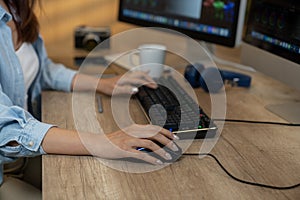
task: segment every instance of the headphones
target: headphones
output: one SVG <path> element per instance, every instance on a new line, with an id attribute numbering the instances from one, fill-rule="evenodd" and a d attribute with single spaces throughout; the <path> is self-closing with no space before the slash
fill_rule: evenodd
<path id="1" fill-rule="evenodd" d="M 239 73 L 229 71 L 225 70 L 218 70 L 218 69 L 214 67 L 210 67 L 206 68 L 201 64 L 199 63 L 195 63 L 195 64 L 187 66 L 184 73 L 184 76 L 191 85 L 194 88 L 201 87 L 207 92 L 213 93 L 217 93 L 224 85 L 224 82 L 227 83 L 231 84 L 233 86 L 246 87 L 246 88 L 250 87 L 251 83 L 251 77 L 247 75 Z"/>

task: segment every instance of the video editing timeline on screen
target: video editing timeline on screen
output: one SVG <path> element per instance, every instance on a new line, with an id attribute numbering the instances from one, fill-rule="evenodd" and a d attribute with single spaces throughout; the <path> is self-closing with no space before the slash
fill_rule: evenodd
<path id="1" fill-rule="evenodd" d="M 177 0 L 153 0 L 149 1 L 141 0 L 126 0 L 124 4 L 124 9 L 122 14 L 125 16 L 143 20 L 150 22 L 159 23 L 163 25 L 168 25 L 188 30 L 197 31 L 207 34 L 225 37 L 230 37 L 233 31 L 231 28 L 234 21 L 235 12 L 237 12 L 236 0 L 191 0 L 187 1 Z"/>

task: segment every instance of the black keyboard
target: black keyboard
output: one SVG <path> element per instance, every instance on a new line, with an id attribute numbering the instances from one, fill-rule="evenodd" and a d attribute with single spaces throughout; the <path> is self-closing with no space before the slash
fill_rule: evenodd
<path id="1" fill-rule="evenodd" d="M 149 119 L 153 125 L 157 125 L 165 128 L 176 134 L 182 139 L 202 139 L 206 137 L 211 138 L 215 136 L 217 128 L 213 122 L 205 113 L 202 109 L 188 94 L 178 83 L 175 79 L 170 76 L 169 77 L 165 77 L 155 80 L 158 84 L 158 89 L 152 89 L 145 86 L 139 87 L 139 91 L 136 96 Z"/>

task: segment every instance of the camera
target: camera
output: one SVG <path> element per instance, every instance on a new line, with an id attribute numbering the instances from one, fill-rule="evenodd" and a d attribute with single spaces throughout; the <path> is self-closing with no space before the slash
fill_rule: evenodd
<path id="1" fill-rule="evenodd" d="M 104 41 L 104 42 L 105 43 L 101 44 L 100 48 L 109 48 L 110 44 L 109 45 L 109 40 L 105 40 L 110 37 L 110 28 L 108 27 L 93 27 L 83 26 L 80 26 L 76 27 L 74 32 L 75 44 L 75 48 L 82 49 L 89 51 L 93 49 L 99 44 Z"/>

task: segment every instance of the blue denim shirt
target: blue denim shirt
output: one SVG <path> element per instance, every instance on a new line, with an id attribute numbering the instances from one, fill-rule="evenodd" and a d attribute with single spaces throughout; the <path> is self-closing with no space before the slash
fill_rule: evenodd
<path id="1" fill-rule="evenodd" d="M 70 70 L 59 64 L 54 64 L 47 56 L 43 42 L 40 37 L 32 44 L 37 53 L 39 60 L 39 71 L 28 92 L 28 99 L 29 103 L 28 108 L 29 112 L 23 109 L 25 101 L 25 90 L 23 72 L 20 64 L 15 52 L 12 39 L 11 30 L 6 23 L 11 19 L 11 15 L 0 6 L 0 185 L 3 180 L 3 164 L 14 161 L 19 157 L 27 157 L 40 155 L 45 153 L 41 147 L 41 143 L 47 131 L 52 125 L 43 123 L 38 120 L 40 116 L 40 109 L 41 91 L 45 89 L 52 89 L 66 91 L 70 91 L 71 87 L 71 83 L 76 71 Z M 20 145 L 14 147 L 6 145 L 12 141 L 17 141 Z"/>

